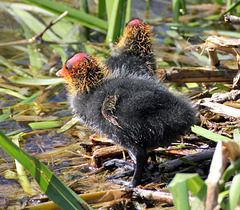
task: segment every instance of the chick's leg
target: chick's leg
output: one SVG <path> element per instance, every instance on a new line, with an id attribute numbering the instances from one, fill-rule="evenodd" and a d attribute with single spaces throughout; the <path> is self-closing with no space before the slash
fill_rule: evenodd
<path id="1" fill-rule="evenodd" d="M 131 158 L 135 163 L 136 164 L 130 163 L 132 162 L 116 159 L 111 160 L 104 163 L 104 167 L 112 167 L 110 166 L 114 165 L 118 167 L 125 167 L 129 169 L 127 171 L 116 174 L 107 178 L 108 179 L 112 180 L 115 184 L 124 185 L 130 187 L 135 187 L 141 183 L 142 172 L 147 160 L 147 155 L 145 149 L 137 145 L 134 147 L 134 151 L 129 151 L 129 154 Z M 130 182 L 123 180 L 117 180 L 117 178 L 128 176 L 130 176 L 133 175 L 132 181 Z"/>
<path id="2" fill-rule="evenodd" d="M 147 159 L 147 155 L 145 149 L 143 147 L 136 145 L 137 146 L 133 149 L 136 151 L 132 151 L 132 153 L 134 156 L 136 162 L 134 172 L 133 177 L 131 181 L 128 186 L 129 187 L 135 187 L 141 183 L 141 180 L 143 169 L 146 163 Z"/>

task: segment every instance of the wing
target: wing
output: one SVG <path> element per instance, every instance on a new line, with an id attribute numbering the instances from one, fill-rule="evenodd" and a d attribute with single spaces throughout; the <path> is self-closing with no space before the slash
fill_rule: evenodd
<path id="1" fill-rule="evenodd" d="M 117 91 L 117 89 L 113 95 L 108 95 L 104 100 L 102 105 L 101 112 L 105 119 L 112 123 L 114 125 L 122 129 L 122 128 L 117 121 L 117 117 L 114 114 L 114 113 L 116 109 L 116 105 L 119 95 L 118 97 Z"/>

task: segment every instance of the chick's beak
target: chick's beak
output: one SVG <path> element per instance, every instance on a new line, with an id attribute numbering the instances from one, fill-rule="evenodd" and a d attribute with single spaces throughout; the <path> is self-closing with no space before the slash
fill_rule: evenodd
<path id="1" fill-rule="evenodd" d="M 59 70 L 56 74 L 58 77 L 64 77 L 65 76 L 64 69 L 65 68 L 63 68 Z"/>

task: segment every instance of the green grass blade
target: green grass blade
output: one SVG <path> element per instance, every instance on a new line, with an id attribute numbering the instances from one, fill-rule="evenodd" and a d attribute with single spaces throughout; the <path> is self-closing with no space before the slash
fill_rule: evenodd
<path id="1" fill-rule="evenodd" d="M 240 133 L 239 129 L 234 129 L 233 134 L 234 141 L 240 143 Z"/>
<path id="2" fill-rule="evenodd" d="M 20 183 L 24 191 L 28 193 L 29 194 L 33 194 L 33 193 L 30 182 L 29 182 L 25 169 L 24 171 L 24 167 L 15 159 L 16 171 L 17 171 L 19 183 Z M 19 148 L 19 141 L 27 134 L 23 133 L 19 133 L 16 135 L 12 136 L 12 142 L 16 144 Z"/>
<path id="3" fill-rule="evenodd" d="M 217 142 L 221 140 L 224 141 L 232 141 L 232 139 L 218 134 L 216 134 L 208 130 L 196 125 L 195 125 L 191 127 L 192 132 L 196 133 L 196 134 L 204 137 L 213 141 Z"/>
<path id="4" fill-rule="evenodd" d="M 131 1 L 125 0 L 115 0 L 117 1 L 112 1 L 114 2 L 112 6 L 111 14 L 110 19 L 108 15 L 109 24 L 108 33 L 106 39 L 106 41 L 107 43 L 116 42 L 119 37 L 122 33 L 126 22 L 127 22 L 130 20 L 129 16 L 131 15 L 130 10 L 131 5 Z M 109 8 L 110 6 L 106 7 Z M 108 14 L 109 16 L 109 11 Z"/>
<path id="5" fill-rule="evenodd" d="M 106 40 L 107 43 L 115 42 L 117 37 L 117 34 L 118 36 L 120 32 L 118 22 L 118 14 L 120 6 L 120 1 L 122 0 L 115 0 L 111 11 L 111 16 L 110 20 L 108 17 L 109 22 L 109 26 L 107 35 Z M 120 26 L 121 28 L 121 23 Z"/>
<path id="6" fill-rule="evenodd" d="M 199 191 L 197 195 L 196 195 L 191 207 L 191 210 L 195 210 L 196 209 L 201 210 L 205 210 L 206 208 L 205 203 L 204 201 L 206 200 L 207 190 L 207 185 L 204 183 L 202 186 L 202 187 Z"/>
<path id="7" fill-rule="evenodd" d="M 51 78 L 50 77 L 48 78 L 29 78 L 17 77 L 13 79 L 13 82 L 19 84 L 29 85 L 33 86 L 46 85 L 52 85 L 62 83 L 66 81 L 62 78 L 53 78 L 55 77 Z"/>
<path id="8" fill-rule="evenodd" d="M 36 100 L 42 93 L 42 91 L 39 91 L 37 92 L 24 100 L 19 103 L 20 104 L 27 104 L 32 102 Z"/>
<path id="9" fill-rule="evenodd" d="M 180 21 L 178 20 L 179 16 L 180 2 L 180 0 L 173 0 L 172 3 L 172 8 L 173 22 L 177 23 Z"/>
<path id="10" fill-rule="evenodd" d="M 206 185 L 204 181 L 200 178 L 198 174 L 187 174 L 187 177 L 186 174 L 183 175 L 187 178 L 188 188 L 193 194 L 193 195 L 197 196 L 200 191 L 205 185 L 206 188 Z"/>
<path id="11" fill-rule="evenodd" d="M 65 18 L 70 20 L 81 24 L 84 26 L 106 32 L 108 28 L 108 26 L 107 22 L 101 19 L 85 13 L 81 12 L 80 11 L 63 5 L 54 1 L 46 0 L 40 0 L 42 1 L 36 0 L 21 0 L 24 2 L 35 5 L 46 10 L 58 15 L 62 14 L 64 11 L 68 11 L 69 13 Z"/>
<path id="12" fill-rule="evenodd" d="M 22 76 L 23 77 L 31 77 L 23 71 L 20 67 L 14 65 L 5 58 L 2 56 L 0 56 L 0 61 L 1 65 L 3 65 L 10 69 L 18 75 Z"/>
<path id="13" fill-rule="evenodd" d="M 86 0 L 79 0 L 80 6 L 80 11 L 84 13 L 89 14 L 88 1 Z M 82 36 L 83 34 L 85 38 L 82 40 L 85 42 L 90 39 L 90 29 L 87 27 L 83 27 L 82 34 Z"/>
<path id="14" fill-rule="evenodd" d="M 126 25 L 131 19 L 131 0 L 127 0 L 126 12 L 125 19 L 125 24 L 123 25 Z"/>
<path id="15" fill-rule="evenodd" d="M 212 35 L 212 32 L 210 28 L 205 28 L 190 26 L 182 24 L 172 23 L 166 23 L 166 26 L 173 27 L 177 27 L 179 29 L 183 30 L 187 32 L 203 32 L 203 33 L 208 35 Z M 216 30 L 216 31 L 219 35 L 226 36 L 232 36 L 236 38 L 239 38 L 240 36 L 240 34 L 236 32 L 232 31 L 222 30 Z"/>
<path id="16" fill-rule="evenodd" d="M 223 0 L 215 0 L 215 2 L 219 5 L 223 5 L 224 4 Z"/>
<path id="17" fill-rule="evenodd" d="M 13 96 L 24 100 L 26 99 L 26 97 L 17 92 L 15 92 L 15 91 L 3 88 L 0 88 L 0 92 Z"/>
<path id="18" fill-rule="evenodd" d="M 48 129 L 60 127 L 60 123 L 57 121 L 45 121 L 43 122 L 37 122 L 29 123 L 29 126 L 33 129 Z"/>
<path id="19" fill-rule="evenodd" d="M 227 0 L 226 3 L 226 10 L 229 10 L 228 14 L 231 15 L 232 15 L 232 11 L 228 9 L 231 7 L 231 6 L 233 2 L 233 0 Z"/>
<path id="20" fill-rule="evenodd" d="M 0 131 L 0 146 L 11 156 L 24 166 L 36 180 L 46 195 L 57 204 L 60 208 L 65 209 L 91 209 L 91 207 L 87 205 L 87 203 L 80 198 L 68 187 L 61 182 L 48 168 L 37 159 L 31 156 L 18 147 L 10 140 Z"/>
<path id="21" fill-rule="evenodd" d="M 225 170 L 221 178 L 220 183 L 220 190 L 224 187 L 225 183 L 229 181 L 231 177 L 235 174 L 236 171 L 240 169 L 240 158 L 238 159 Z"/>
<path id="22" fill-rule="evenodd" d="M 236 1 L 235 3 L 232 3 L 232 1 L 227 1 L 230 2 L 228 6 L 227 4 L 227 8 L 221 15 L 222 17 L 226 14 L 228 13 L 229 14 L 233 13 L 231 11 L 240 4 L 240 1 Z"/>
<path id="23" fill-rule="evenodd" d="M 206 191 L 207 187 L 204 181 L 200 178 L 198 174 L 188 174 L 178 173 L 174 178 L 169 185 L 169 188 L 174 198 L 174 204 L 177 209 L 190 209 L 189 202 L 188 194 L 188 190 L 190 190 L 196 197 L 195 202 L 194 200 L 194 205 L 199 207 L 200 204 L 203 199 L 206 195 Z M 205 207 L 201 207 L 202 210 Z"/>
<path id="24" fill-rule="evenodd" d="M 115 4 L 114 1 L 110 0 L 105 0 L 107 12 L 108 23 L 110 19 L 111 20 L 112 11 L 113 9 L 113 5 Z"/>
<path id="25" fill-rule="evenodd" d="M 186 182 L 188 184 L 188 188 L 193 194 L 193 195 L 197 196 L 197 195 L 203 186 L 204 185 L 205 185 L 204 181 L 199 177 L 199 175 L 194 173 L 194 174 L 189 173 L 189 174 L 182 173 L 178 173 L 171 182 L 170 185 L 171 186 L 173 186 L 179 183 L 180 182 Z"/>
<path id="26" fill-rule="evenodd" d="M 221 205 L 222 209 L 225 209 L 226 203 L 227 198 L 229 197 L 229 190 L 225 190 L 225 191 L 219 193 L 218 198 L 218 204 Z"/>
<path id="27" fill-rule="evenodd" d="M 188 190 L 187 183 L 185 179 L 181 179 L 183 178 L 183 174 L 177 174 L 171 182 L 168 187 L 173 196 L 174 205 L 178 210 L 183 209 L 187 210 L 190 209 L 188 194 Z"/>
<path id="28" fill-rule="evenodd" d="M 79 0 L 80 6 L 80 10 L 84 12 L 85 13 L 89 13 L 88 2 L 87 0 Z"/>
<path id="29" fill-rule="evenodd" d="M 186 14 L 187 13 L 186 4 L 185 0 L 181 0 L 180 2 L 181 4 L 180 5 L 182 6 L 180 6 L 183 11 L 183 14 Z"/>
<path id="30" fill-rule="evenodd" d="M 230 209 L 236 209 L 237 206 L 240 200 L 240 192 L 239 188 L 240 184 L 240 173 L 236 175 L 235 175 L 232 181 L 232 182 L 229 192 L 229 201 Z"/>
<path id="31" fill-rule="evenodd" d="M 57 132 L 58 133 L 60 133 L 64 132 L 69 129 L 77 123 L 80 121 L 77 119 L 79 118 L 75 117 L 73 118 L 61 127 Z"/>
<path id="32" fill-rule="evenodd" d="M 106 15 L 105 16 L 106 8 L 105 0 L 98 0 L 98 17 L 102 19 L 104 19 Z"/>
<path id="33" fill-rule="evenodd" d="M 188 189 L 192 192 L 195 197 L 194 201 L 192 204 L 191 209 L 205 210 L 205 205 L 203 201 L 206 199 L 207 190 L 207 186 L 205 182 L 200 178 L 198 174 L 187 174 L 188 178 L 187 181 L 188 185 Z"/>
<path id="34" fill-rule="evenodd" d="M 0 122 L 7 120 L 9 118 L 9 114 L 7 113 L 3 113 L 5 114 L 0 115 Z"/>
<path id="35" fill-rule="evenodd" d="M 35 33 L 37 33 L 44 29 L 46 27 L 39 21 L 29 13 L 23 10 L 19 9 L 13 9 L 13 11 L 21 20 L 22 24 L 21 24 L 25 34 L 26 39 L 30 39 L 34 35 L 32 31 L 36 30 L 35 31 Z M 39 69 L 41 68 L 43 64 L 40 53 L 36 50 L 36 46 L 31 44 L 29 45 L 27 45 L 28 50 L 29 58 L 30 63 L 32 72 L 36 75 L 37 74 Z M 50 38 L 50 34 L 53 32 L 47 34 Z M 39 27 L 41 28 L 43 29 L 39 30 Z"/>

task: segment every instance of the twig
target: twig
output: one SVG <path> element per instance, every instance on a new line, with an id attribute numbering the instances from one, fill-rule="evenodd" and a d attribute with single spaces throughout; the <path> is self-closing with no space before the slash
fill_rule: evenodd
<path id="1" fill-rule="evenodd" d="M 210 210 L 215 208 L 217 204 L 217 200 L 219 191 L 219 181 L 226 167 L 228 159 L 229 153 L 226 148 L 223 147 L 222 141 L 219 141 L 216 147 L 211 164 L 210 169 L 210 170 L 207 181 L 208 185 L 207 191 L 206 206 L 206 210 Z"/>
<path id="2" fill-rule="evenodd" d="M 159 70 L 157 74 L 159 78 L 163 78 L 168 81 L 171 82 L 181 83 L 192 82 L 227 82 L 231 83 L 233 82 L 233 78 L 236 76 L 237 72 L 238 69 L 230 68 L 222 66 L 216 67 L 177 67 L 167 68 Z"/>
<path id="3" fill-rule="evenodd" d="M 217 66 L 220 65 L 220 62 L 218 58 L 216 49 L 212 48 L 207 48 L 207 50 L 209 57 L 210 64 L 213 66 Z"/>
<path id="4" fill-rule="evenodd" d="M 160 201 L 164 203 L 167 203 L 173 205 L 173 198 L 171 194 L 172 193 L 167 192 L 163 192 L 148 190 L 136 188 L 133 189 L 133 190 L 136 195 L 142 198 L 144 198 L 150 200 L 155 200 Z"/>
<path id="5" fill-rule="evenodd" d="M 240 23 L 240 18 L 236 16 L 230 15 L 224 15 L 224 20 L 227 24 L 228 23 L 239 25 Z"/>
<path id="6" fill-rule="evenodd" d="M 94 166 L 95 168 L 95 166 L 100 167 L 101 165 L 101 160 L 102 158 L 115 157 L 123 156 L 123 153 L 127 152 L 126 150 L 122 148 L 117 145 L 113 145 L 115 146 L 110 146 L 102 148 L 95 150 L 92 156 L 92 158 Z"/>
<path id="7" fill-rule="evenodd" d="M 230 92 L 222 93 L 219 92 L 212 94 L 211 99 L 212 102 L 219 103 L 224 103 L 226 101 L 234 101 L 239 99 L 240 97 L 240 90 L 231 90 Z"/>
<path id="8" fill-rule="evenodd" d="M 209 60 L 212 66 L 219 66 L 220 63 L 218 58 L 217 51 L 218 50 L 232 54 L 236 57 L 237 62 L 238 66 L 238 70 L 239 70 L 233 79 L 233 83 L 232 88 L 234 88 L 236 86 L 240 79 L 240 54 L 236 48 L 239 48 L 240 44 L 240 39 L 235 39 L 222 37 L 216 36 L 211 36 L 206 39 L 204 44 L 202 44 L 203 49 L 207 51 L 209 56 Z"/>
<path id="9" fill-rule="evenodd" d="M 218 87 L 213 87 L 213 88 L 205 90 L 202 92 L 195 95 L 189 98 L 192 100 L 193 100 L 200 97 L 205 95 L 209 93 L 210 92 L 214 91 L 218 89 Z"/>
<path id="10" fill-rule="evenodd" d="M 235 88 L 239 82 L 240 78 L 240 70 L 239 70 L 235 77 L 234 76 L 233 81 L 232 88 Z M 240 67 L 240 62 L 238 62 L 238 66 Z"/>
<path id="11" fill-rule="evenodd" d="M 9 42 L 0 43 L 0 46 L 5 46 L 21 44 L 27 44 L 36 42 L 41 43 L 42 43 L 42 38 L 43 34 L 55 24 L 65 17 L 68 13 L 68 11 L 66 11 L 60 15 L 57 19 L 50 22 L 48 26 L 39 33 L 33 36 L 32 38 L 28 39 L 21 40 Z"/>
<path id="12" fill-rule="evenodd" d="M 201 103 L 199 104 L 202 106 L 204 106 L 210 108 L 210 112 L 211 111 L 215 113 L 221 114 L 229 116 L 236 118 L 240 118 L 240 110 L 232 107 L 217 103 L 210 102 L 210 100 L 211 99 L 207 98 Z"/>
<path id="13" fill-rule="evenodd" d="M 188 161 L 195 162 L 201 161 L 203 160 L 212 158 L 214 151 L 214 147 L 213 149 L 209 149 L 205 151 L 195 154 L 193 154 L 186 156 L 183 158 L 176 159 L 171 161 L 168 161 L 164 163 L 159 165 L 159 168 L 162 169 L 163 169 L 164 173 L 170 172 L 174 170 L 174 168 L 178 167 L 185 163 L 184 159 L 187 159 Z"/>
<path id="14" fill-rule="evenodd" d="M 167 192 L 163 192 L 148 190 L 136 188 L 133 189 L 133 190 L 136 195 L 141 197 L 142 199 L 142 197 L 149 200 L 155 200 L 160 201 L 164 203 L 167 203 L 173 205 L 173 198 L 171 193 Z M 194 199 L 194 197 L 193 196 L 189 196 L 190 203 L 192 203 Z"/>
<path id="15" fill-rule="evenodd" d="M 28 40 L 29 42 L 30 43 L 38 41 L 39 43 L 39 38 L 42 42 L 42 38 L 43 34 L 55 24 L 58 22 L 68 14 L 68 11 L 66 11 L 60 15 L 57 19 L 50 22 L 44 30 L 34 36 Z"/>

